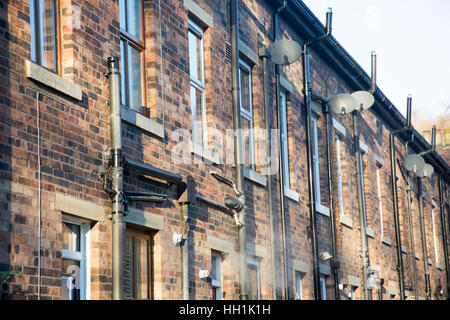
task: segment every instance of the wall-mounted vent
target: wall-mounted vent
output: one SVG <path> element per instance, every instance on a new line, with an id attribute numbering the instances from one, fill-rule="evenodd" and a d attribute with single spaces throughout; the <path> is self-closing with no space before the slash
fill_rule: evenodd
<path id="1" fill-rule="evenodd" d="M 225 55 L 224 62 L 227 63 L 231 63 L 232 57 L 232 51 L 231 44 L 227 42 L 225 42 Z"/>

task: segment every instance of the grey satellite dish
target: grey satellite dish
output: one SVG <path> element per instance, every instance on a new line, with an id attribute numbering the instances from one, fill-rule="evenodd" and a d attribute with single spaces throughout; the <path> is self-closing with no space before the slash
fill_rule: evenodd
<path id="1" fill-rule="evenodd" d="M 374 104 L 375 100 L 372 94 L 366 91 L 355 91 L 357 92 L 351 93 L 352 97 L 356 100 L 357 104 L 357 105 L 356 109 L 363 110 L 368 109 Z"/>
<path id="2" fill-rule="evenodd" d="M 349 94 L 338 94 L 332 98 L 328 103 L 331 109 L 334 113 L 343 114 L 347 114 L 351 112 L 355 109 L 357 105 L 357 101 Z"/>
<path id="3" fill-rule="evenodd" d="M 405 166 L 408 171 L 411 171 L 415 173 L 419 172 L 423 167 L 425 163 L 424 159 L 420 155 L 414 154 L 408 154 L 405 159 Z"/>
<path id="4" fill-rule="evenodd" d="M 270 58 L 275 64 L 280 65 L 288 65 L 298 60 L 298 59 L 302 53 L 302 49 L 300 45 L 296 41 L 292 40 L 282 39 L 284 40 L 279 40 L 274 42 L 273 44 L 269 46 L 268 50 L 270 54 L 271 58 Z"/>
<path id="5" fill-rule="evenodd" d="M 425 163 L 422 169 L 417 172 L 416 175 L 421 178 L 428 177 L 429 177 L 433 174 L 434 170 L 433 166 L 432 166 L 429 164 Z"/>

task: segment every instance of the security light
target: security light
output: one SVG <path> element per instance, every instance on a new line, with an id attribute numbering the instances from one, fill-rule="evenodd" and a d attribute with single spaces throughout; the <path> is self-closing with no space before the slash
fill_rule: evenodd
<path id="1" fill-rule="evenodd" d="M 320 255 L 320 259 L 323 261 L 327 261 L 331 259 L 333 257 L 329 254 L 331 253 L 325 252 L 321 252 Z"/>
<path id="2" fill-rule="evenodd" d="M 183 246 L 186 239 L 182 237 L 184 236 L 183 235 L 176 232 L 173 232 L 173 234 L 172 238 L 174 246 Z"/>

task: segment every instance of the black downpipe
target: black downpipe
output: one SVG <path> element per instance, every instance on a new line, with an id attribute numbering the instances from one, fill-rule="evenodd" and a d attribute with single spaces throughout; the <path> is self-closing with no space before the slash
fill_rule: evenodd
<path id="1" fill-rule="evenodd" d="M 332 120 L 328 105 L 324 106 L 325 113 L 326 129 L 327 151 L 328 182 L 329 201 L 330 209 L 330 214 L 331 234 L 333 254 L 333 260 L 331 263 L 331 267 L 333 272 L 334 282 L 335 300 L 340 300 L 339 295 L 339 266 L 337 246 L 336 224 L 336 220 L 334 208 L 333 181 L 333 173 L 332 150 L 332 138 L 330 133 L 331 129 Z"/>
<path id="2" fill-rule="evenodd" d="M 275 300 L 277 297 L 277 284 L 276 259 L 274 239 L 274 229 L 275 221 L 274 223 L 273 202 L 272 197 L 273 193 L 272 188 L 272 176 L 271 172 L 268 172 L 267 177 L 267 186 L 268 206 L 269 216 L 270 240 L 271 261 L 272 289 L 272 298 Z M 266 137 L 267 145 L 266 154 L 267 160 L 271 159 L 271 129 L 269 115 L 269 108 L 268 85 L 267 64 L 268 58 L 266 54 L 261 55 L 263 72 L 263 80 L 264 102 L 265 122 L 267 133 Z M 264 50 L 267 48 L 261 48 Z M 270 166 L 272 165 L 270 162 Z"/>
<path id="3" fill-rule="evenodd" d="M 441 224 L 443 239 L 444 256 L 445 262 L 446 273 L 447 285 L 447 296 L 449 299 L 450 295 L 450 274 L 448 258 L 448 246 L 446 228 L 446 220 L 445 213 L 446 199 L 444 199 L 443 186 L 443 177 L 439 175 L 439 197 L 441 216 Z"/>
<path id="4" fill-rule="evenodd" d="M 420 226 L 422 242 L 422 252 L 424 267 L 425 281 L 425 285 L 426 299 L 431 301 L 431 293 L 430 276 L 428 262 L 427 244 L 426 239 L 426 234 L 424 216 L 423 192 L 422 187 L 422 183 L 421 178 L 418 177 L 419 204 L 420 216 Z"/>
<path id="5" fill-rule="evenodd" d="M 279 181 L 280 203 L 282 237 L 284 269 L 284 297 L 287 301 L 289 298 L 288 264 L 287 259 L 288 258 L 287 251 L 286 231 L 285 212 L 285 198 L 284 181 L 282 161 L 282 154 L 280 149 L 278 153 L 279 159 L 278 158 L 279 170 Z M 280 137 L 278 138 L 281 144 L 281 125 L 280 84 L 280 73 L 279 66 L 275 64 L 276 95 L 275 102 L 276 100 L 277 123 L 277 128 L 278 128 Z M 274 41 L 278 41 L 278 33 L 279 15 L 282 10 L 284 10 L 285 6 L 278 9 L 274 14 Z"/>
<path id="6" fill-rule="evenodd" d="M 354 152 L 356 160 L 357 174 L 357 186 L 359 213 L 361 243 L 360 258 L 361 256 L 362 282 L 362 286 L 364 290 L 364 300 L 370 300 L 371 296 L 366 280 L 368 275 L 369 259 L 368 246 L 367 242 L 366 227 L 365 219 L 366 215 L 366 211 L 364 198 L 363 191 L 363 180 L 362 163 L 360 145 L 360 137 L 359 132 L 358 121 L 359 111 L 356 110 L 352 112 L 353 127 L 354 147 Z"/>
<path id="7" fill-rule="evenodd" d="M 411 250 L 412 262 L 414 282 L 414 294 L 415 300 L 418 300 L 418 287 L 417 270 L 415 245 L 414 234 L 413 224 L 412 209 L 411 210 L 412 204 L 412 193 L 413 191 L 411 187 L 411 178 L 408 173 L 407 180 L 407 186 L 406 191 L 407 195 L 408 215 L 409 230 L 410 236 Z M 411 140 L 405 143 L 405 154 L 408 155 L 408 149 L 409 143 L 414 139 L 413 135 Z"/>
<path id="8" fill-rule="evenodd" d="M 241 146 L 242 140 L 241 130 L 240 102 L 239 98 L 240 94 L 239 77 L 239 11 L 238 0 L 231 0 L 230 12 L 231 28 L 232 56 L 232 89 L 233 111 L 233 124 L 235 132 L 234 137 L 234 150 L 236 174 L 236 187 L 241 192 L 240 201 L 245 205 L 245 198 L 243 184 L 243 177 L 242 150 Z M 244 224 L 238 229 L 239 255 L 239 282 L 240 300 L 248 300 L 248 290 L 246 244 L 245 207 L 240 213 L 240 220 Z"/>
<path id="9" fill-rule="evenodd" d="M 313 175 L 313 162 L 312 155 L 311 132 L 311 96 L 310 77 L 309 54 L 309 46 L 317 43 L 329 37 L 331 33 L 331 19 L 332 15 L 331 11 L 327 11 L 327 25 L 325 34 L 303 44 L 303 67 L 304 89 L 304 99 L 306 111 L 305 115 L 306 135 L 307 159 L 308 175 L 309 193 L 310 225 L 312 241 L 313 272 L 314 288 L 315 300 L 321 300 L 320 271 L 319 261 L 318 240 L 316 215 L 315 190 Z"/>
<path id="10" fill-rule="evenodd" d="M 405 300 L 404 283 L 404 270 L 401 243 L 401 236 L 399 216 L 396 173 L 395 139 L 396 135 L 409 130 L 411 126 L 411 106 L 412 98 L 409 96 L 407 100 L 407 121 L 406 126 L 403 127 L 390 133 L 389 140 L 390 151 L 391 171 L 392 194 L 394 214 L 394 219 L 395 233 L 397 250 L 397 261 L 398 263 L 397 268 L 399 285 L 400 297 L 401 300 Z"/>

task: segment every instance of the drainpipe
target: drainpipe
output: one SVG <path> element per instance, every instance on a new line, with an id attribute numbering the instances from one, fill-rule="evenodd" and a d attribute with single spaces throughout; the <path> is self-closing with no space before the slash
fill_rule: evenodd
<path id="1" fill-rule="evenodd" d="M 406 126 L 403 127 L 390 133 L 389 140 L 390 151 L 391 169 L 392 197 L 393 201 L 395 233 L 397 250 L 397 257 L 398 263 L 397 268 L 399 285 L 400 297 L 401 300 L 405 300 L 404 283 L 404 272 L 402 252 L 401 243 L 401 235 L 399 218 L 398 205 L 397 185 L 396 172 L 395 140 L 396 135 L 404 132 L 409 130 L 411 126 L 411 111 L 412 97 L 408 95 L 407 102 L 407 121 Z"/>
<path id="2" fill-rule="evenodd" d="M 239 10 L 238 0 L 231 0 L 231 9 L 230 16 L 231 20 L 232 64 L 232 90 L 233 112 L 233 123 L 235 132 L 234 139 L 234 151 L 236 174 L 236 186 L 240 193 L 239 200 L 245 205 L 245 198 L 243 180 L 243 161 L 241 144 L 242 142 L 241 127 L 240 102 L 239 98 L 240 94 L 239 75 Z M 247 267 L 246 258 L 247 260 L 246 247 L 246 231 L 245 220 L 246 212 L 245 207 L 240 213 L 240 221 L 244 222 L 240 227 L 238 233 L 239 250 L 240 254 L 239 261 L 239 282 L 240 300 L 248 300 L 248 290 Z"/>
<path id="3" fill-rule="evenodd" d="M 289 298 L 288 264 L 287 259 L 288 258 L 287 251 L 286 234 L 285 211 L 285 200 L 284 179 L 284 175 L 282 163 L 283 160 L 281 151 L 280 149 L 278 153 L 279 173 L 279 181 L 280 203 L 281 218 L 282 236 L 283 253 L 284 269 L 284 299 L 288 300 Z M 281 117 L 280 92 L 280 67 L 277 65 L 275 65 L 276 95 L 275 102 L 276 100 L 277 126 L 279 133 L 279 138 L 280 144 L 282 140 L 281 133 Z M 284 1 L 282 6 L 278 8 L 274 15 L 274 41 L 277 41 L 279 36 L 278 28 L 279 24 L 279 16 L 281 12 L 285 9 L 287 5 L 287 1 Z"/>
<path id="4" fill-rule="evenodd" d="M 369 261 L 368 247 L 367 240 L 365 220 L 365 204 L 364 200 L 363 195 L 362 166 L 362 161 L 360 147 L 360 140 L 358 122 L 358 118 L 359 112 L 356 110 L 352 112 L 353 126 L 354 145 L 355 151 L 355 158 L 357 165 L 357 191 L 358 199 L 359 213 L 361 244 L 361 249 L 360 254 L 362 265 L 361 267 L 363 276 L 362 279 L 362 286 L 364 289 L 364 299 L 369 301 L 370 297 L 370 293 L 366 281 L 368 273 Z"/>
<path id="5" fill-rule="evenodd" d="M 184 235 L 183 244 L 181 245 L 182 255 L 182 267 L 183 299 L 185 300 L 189 300 L 189 276 L 188 251 L 189 241 L 188 237 L 189 227 L 188 222 L 189 204 L 182 204 L 182 208 L 184 227 Z"/>
<path id="6" fill-rule="evenodd" d="M 114 192 L 112 199 L 112 258 L 113 298 L 115 300 L 123 300 L 123 272 L 122 274 L 124 259 L 123 255 L 124 249 L 124 234 L 125 224 L 123 220 L 124 213 L 123 198 L 123 178 L 122 155 L 121 127 L 120 108 L 120 82 L 119 59 L 116 57 L 108 57 L 108 72 L 107 76 L 109 80 L 110 92 L 110 104 L 111 142 L 111 157 L 110 161 L 112 180 L 112 189 Z"/>
<path id="7" fill-rule="evenodd" d="M 441 224 L 443 239 L 443 243 L 444 255 L 446 272 L 447 282 L 447 297 L 450 297 L 450 273 L 448 259 L 448 249 L 447 244 L 448 246 L 446 230 L 446 225 L 445 210 L 446 200 L 444 199 L 443 178 L 442 176 L 439 176 L 439 197 L 441 216 Z"/>
<path id="8" fill-rule="evenodd" d="M 418 288 L 417 271 L 417 267 L 415 255 L 415 244 L 414 235 L 413 222 L 411 206 L 412 195 L 411 182 L 411 178 L 408 173 L 407 182 L 407 188 L 406 190 L 408 202 L 407 201 L 408 209 L 408 218 L 410 238 L 411 247 L 412 263 L 413 268 L 414 286 L 414 295 L 416 301 L 418 298 Z M 409 143 L 414 140 L 414 134 L 411 140 L 405 143 L 405 153 L 408 154 L 408 149 Z"/>
<path id="9" fill-rule="evenodd" d="M 275 220 L 273 212 L 273 201 L 272 197 L 273 193 L 272 188 L 272 176 L 271 172 L 268 172 L 267 179 L 267 190 L 268 202 L 270 237 L 271 262 L 272 274 L 272 299 L 277 299 L 277 294 L 276 287 L 277 289 L 276 268 L 276 256 L 275 249 L 274 230 Z M 267 144 L 266 153 L 266 158 L 271 160 L 271 133 L 269 115 L 269 107 L 268 86 L 267 63 L 268 57 L 266 53 L 265 54 L 266 48 L 265 47 L 261 48 L 260 56 L 262 60 L 263 74 L 263 83 L 264 101 L 265 123 L 267 132 L 266 137 Z M 270 162 L 270 166 L 272 165 Z"/>
<path id="10" fill-rule="evenodd" d="M 330 211 L 330 224 L 332 245 L 333 255 L 333 260 L 331 261 L 331 265 L 333 272 L 334 282 L 335 300 L 340 300 L 339 295 L 339 266 L 337 246 L 336 224 L 336 220 L 334 208 L 333 185 L 333 174 L 332 151 L 332 139 L 330 133 L 331 129 L 332 118 L 330 112 L 329 107 L 326 103 L 324 106 L 326 126 L 327 153 L 328 184 L 329 199 Z"/>
<path id="11" fill-rule="evenodd" d="M 306 128 L 307 164 L 308 168 L 309 199 L 310 219 L 310 225 L 312 240 L 313 272 L 315 300 L 321 300 L 320 276 L 318 243 L 316 213 L 315 200 L 315 188 L 313 176 L 313 162 L 312 155 L 311 132 L 311 98 L 310 77 L 309 54 L 309 46 L 326 39 L 331 35 L 331 27 L 332 13 L 330 8 L 327 13 L 326 33 L 323 35 L 317 38 L 307 42 L 303 46 L 303 66 L 304 88 L 304 98 L 306 110 L 305 118 Z"/>
<path id="12" fill-rule="evenodd" d="M 418 177 L 419 202 L 420 216 L 420 226 L 422 242 L 422 251 L 424 267 L 425 279 L 425 283 L 426 299 L 431 301 L 430 272 L 429 274 L 428 258 L 427 249 L 426 234 L 424 216 L 424 209 L 423 198 L 422 185 L 421 178 Z"/>

